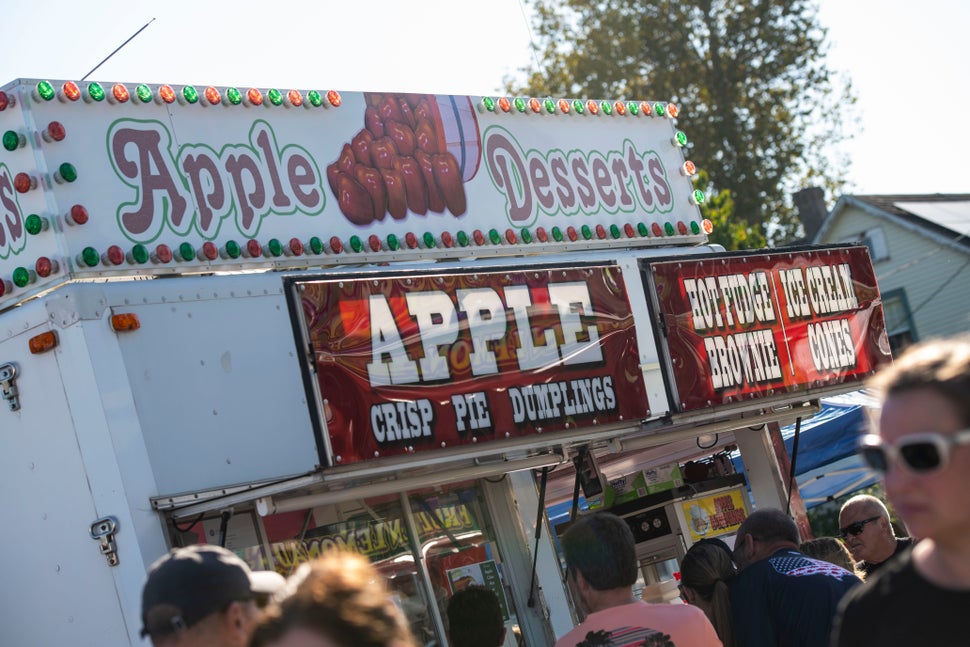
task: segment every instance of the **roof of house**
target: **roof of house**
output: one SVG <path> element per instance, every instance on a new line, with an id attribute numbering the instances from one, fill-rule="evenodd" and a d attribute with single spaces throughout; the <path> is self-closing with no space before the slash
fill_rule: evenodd
<path id="1" fill-rule="evenodd" d="M 895 218 L 964 246 L 970 247 L 970 194 L 899 194 L 895 195 L 843 195 L 835 206 L 816 237 L 817 241 L 831 225 L 841 211 L 848 205 L 854 205 L 874 215 Z"/>

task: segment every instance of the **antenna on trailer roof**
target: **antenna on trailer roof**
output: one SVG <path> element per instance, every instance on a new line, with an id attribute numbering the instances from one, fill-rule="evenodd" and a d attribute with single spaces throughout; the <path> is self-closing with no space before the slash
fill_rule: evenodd
<path id="1" fill-rule="evenodd" d="M 149 26 L 156 18 L 153 18 L 133 34 L 99 63 L 79 80 L 83 82 L 102 65 Z"/>

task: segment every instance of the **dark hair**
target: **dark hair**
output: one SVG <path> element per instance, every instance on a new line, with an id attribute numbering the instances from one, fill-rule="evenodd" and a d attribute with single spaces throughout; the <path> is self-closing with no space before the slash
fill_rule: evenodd
<path id="1" fill-rule="evenodd" d="M 970 391 L 970 335 L 945 339 L 937 339 L 919 343 L 907 348 L 893 364 L 881 370 L 869 381 L 869 385 L 881 392 L 884 398 L 894 394 L 925 388 L 935 390 L 952 404 L 963 425 L 970 425 L 970 400 L 967 396 Z"/>
<path id="2" fill-rule="evenodd" d="M 750 535 L 757 540 L 765 542 L 782 540 L 792 542 L 797 546 L 800 541 L 799 531 L 797 525 L 793 519 L 779 509 L 766 508 L 752 512 L 742 523 L 737 534 L 737 540 L 742 541 L 745 535 Z"/>
<path id="3" fill-rule="evenodd" d="M 579 571 L 594 590 L 602 591 L 633 585 L 637 579 L 637 565 L 634 536 L 624 520 L 610 513 L 595 513 L 581 517 L 565 531 L 560 541 L 567 567 Z"/>
<path id="4" fill-rule="evenodd" d="M 730 549 L 723 541 L 706 539 L 694 544 L 687 552 L 682 560 L 680 569 L 682 586 L 692 589 L 710 606 L 708 616 L 724 646 L 731 647 L 735 645 L 732 613 L 730 603 L 729 583 L 735 576 L 737 571 L 733 562 Z"/>
<path id="5" fill-rule="evenodd" d="M 452 647 L 499 647 L 503 642 L 505 630 L 504 620 L 498 596 L 489 588 L 473 585 L 455 593 L 449 601 L 447 608 L 451 643 Z"/>
<path id="6" fill-rule="evenodd" d="M 250 647 L 262 647 L 277 641 L 293 628 L 304 628 L 343 647 L 385 647 L 396 645 L 412 647 L 415 643 L 404 615 L 385 591 L 383 576 L 364 556 L 339 549 L 301 566 L 288 582 L 285 595 L 269 608 L 251 638 Z"/>

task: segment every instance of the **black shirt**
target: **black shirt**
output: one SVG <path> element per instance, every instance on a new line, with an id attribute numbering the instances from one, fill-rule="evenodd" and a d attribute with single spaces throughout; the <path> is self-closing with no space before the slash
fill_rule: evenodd
<path id="1" fill-rule="evenodd" d="M 966 616 L 970 606 L 970 589 L 960 590 L 942 588 L 925 579 L 916 569 L 912 557 L 912 551 L 905 551 L 863 585 L 849 592 L 842 600 L 833 627 L 832 647 L 901 646 L 970 645 Z"/>
<path id="2" fill-rule="evenodd" d="M 867 577 L 871 575 L 887 563 L 904 550 L 912 545 L 912 539 L 907 537 L 905 538 L 896 538 L 896 550 L 885 560 L 878 563 L 871 563 L 864 561 L 860 562 L 858 567 Z"/>

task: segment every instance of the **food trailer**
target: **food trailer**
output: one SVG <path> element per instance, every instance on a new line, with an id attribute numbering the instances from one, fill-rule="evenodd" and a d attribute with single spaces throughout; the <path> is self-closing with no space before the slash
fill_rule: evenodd
<path id="1" fill-rule="evenodd" d="M 356 549 L 378 565 L 422 645 L 445 645 L 447 599 L 473 582 L 498 592 L 511 632 L 530 645 L 550 645 L 577 621 L 563 579 L 551 507 L 609 509 L 627 518 L 639 539 L 644 595 L 663 598 L 680 555 L 701 536 L 729 536 L 752 506 L 784 506 L 792 500 L 777 426 L 812 414 L 823 395 L 851 390 L 890 358 L 878 290 L 866 248 L 842 246 L 730 253 L 707 241 L 712 224 L 702 218 L 676 106 L 667 102 L 491 97 L 20 79 L 0 87 L 0 360 L 3 511 L 17 529 L 8 533 L 4 635 L 11 644 L 139 644 L 140 594 L 147 566 L 171 546 L 205 542 L 228 546 L 254 566 L 288 574 L 300 563 L 333 548 Z M 744 477 L 725 467 L 726 445 L 741 451 Z"/>

